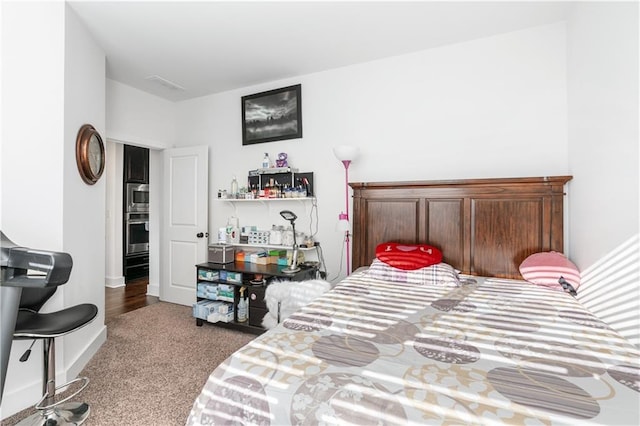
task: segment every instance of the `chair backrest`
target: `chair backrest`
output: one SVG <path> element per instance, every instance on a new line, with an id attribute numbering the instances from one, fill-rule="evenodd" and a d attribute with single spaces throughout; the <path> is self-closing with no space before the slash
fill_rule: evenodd
<path id="1" fill-rule="evenodd" d="M 19 309 L 26 309 L 31 311 L 38 312 L 42 307 L 51 297 L 56 291 L 58 287 L 51 287 L 47 288 L 23 288 L 22 291 L 20 300 Z"/>
<path id="2" fill-rule="evenodd" d="M 280 321 L 284 320 L 292 313 L 311 302 L 332 288 L 332 284 L 330 282 L 318 279 L 317 279 L 296 282 L 274 280 L 265 290 L 265 302 L 269 311 L 279 316 Z"/>

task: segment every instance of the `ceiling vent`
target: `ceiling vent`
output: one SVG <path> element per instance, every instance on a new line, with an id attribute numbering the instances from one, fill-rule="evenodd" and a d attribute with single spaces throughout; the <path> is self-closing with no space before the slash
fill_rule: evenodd
<path id="1" fill-rule="evenodd" d="M 152 75 L 144 78 L 147 80 L 158 84 L 163 86 L 164 87 L 174 91 L 185 91 L 185 89 L 181 86 L 168 80 L 157 75 Z"/>

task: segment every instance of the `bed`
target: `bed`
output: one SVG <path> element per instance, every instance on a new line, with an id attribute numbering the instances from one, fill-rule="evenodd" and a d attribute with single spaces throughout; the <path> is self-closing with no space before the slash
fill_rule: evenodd
<path id="1" fill-rule="evenodd" d="M 329 291 L 235 353 L 212 372 L 188 418 L 187 425 L 210 424 L 502 424 L 525 425 L 579 424 L 640 425 L 639 350 L 586 310 L 570 294 L 522 280 L 517 267 L 531 253 L 563 249 L 563 195 L 568 176 L 561 177 L 389 183 L 354 183 L 354 273 Z M 377 244 L 391 240 L 406 244 L 426 242 L 442 248 L 444 266 L 434 273 L 383 275 L 374 255 Z"/>

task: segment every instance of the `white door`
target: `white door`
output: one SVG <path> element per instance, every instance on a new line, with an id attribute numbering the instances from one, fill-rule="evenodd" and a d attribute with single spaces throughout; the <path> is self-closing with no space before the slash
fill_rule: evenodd
<path id="1" fill-rule="evenodd" d="M 164 158 L 163 235 L 160 255 L 162 263 L 161 271 L 160 300 L 190 306 L 196 301 L 196 264 L 205 262 L 207 257 L 208 235 L 208 146 L 199 146 L 164 150 Z"/>

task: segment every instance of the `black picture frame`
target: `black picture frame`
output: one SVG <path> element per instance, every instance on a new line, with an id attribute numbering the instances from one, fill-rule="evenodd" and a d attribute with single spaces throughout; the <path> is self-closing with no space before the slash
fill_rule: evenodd
<path id="1" fill-rule="evenodd" d="M 245 96 L 241 97 L 242 115 L 242 145 L 248 145 L 290 139 L 302 138 L 301 84 L 299 84 Z"/>

